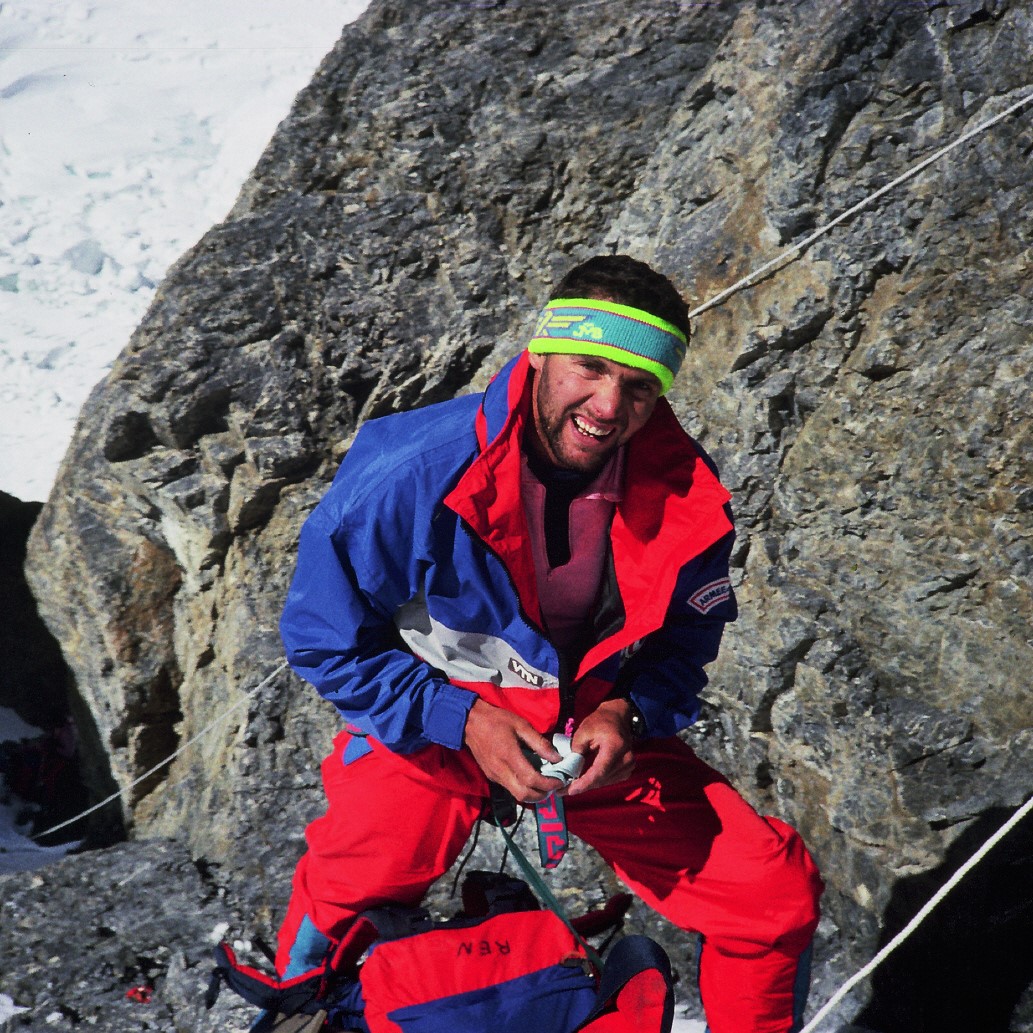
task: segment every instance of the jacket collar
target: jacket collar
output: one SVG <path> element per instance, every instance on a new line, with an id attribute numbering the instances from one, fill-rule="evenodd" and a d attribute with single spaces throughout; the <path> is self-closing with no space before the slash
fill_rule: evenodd
<path id="1" fill-rule="evenodd" d="M 583 672 L 615 650 L 628 646 L 663 624 L 681 567 L 733 530 L 726 508 L 731 497 L 704 460 L 697 445 L 682 428 L 665 397 L 660 399 L 649 421 L 627 444 L 624 496 L 617 504 L 611 532 L 614 567 L 627 615 L 623 629 L 589 651 L 582 666 Z M 541 625 L 541 617 L 527 525 L 520 494 L 520 454 L 526 422 L 530 417 L 533 374 L 526 351 L 508 363 L 488 386 L 476 421 L 480 451 L 445 501 L 499 557 L 509 572 L 525 613 Z"/>
<path id="2" fill-rule="evenodd" d="M 512 578 L 524 612 L 541 626 L 541 618 L 529 534 L 520 493 L 520 463 L 523 434 L 530 411 L 530 395 L 533 373 L 525 351 L 508 363 L 490 383 L 478 414 L 476 429 L 480 452 L 461 477 L 455 488 L 444 500 L 499 557 Z"/>

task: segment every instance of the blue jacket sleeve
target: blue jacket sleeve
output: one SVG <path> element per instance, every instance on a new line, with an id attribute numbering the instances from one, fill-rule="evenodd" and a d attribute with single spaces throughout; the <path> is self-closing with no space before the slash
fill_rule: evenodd
<path id="1" fill-rule="evenodd" d="M 735 532 L 731 532 L 682 570 L 664 625 L 646 638 L 620 671 L 615 694 L 629 697 L 642 713 L 649 736 L 670 736 L 693 723 L 700 713 L 699 693 L 709 681 L 703 668 L 717 657 L 725 625 L 737 617 L 736 601 L 729 580 L 729 559 Z"/>
<path id="2" fill-rule="evenodd" d="M 450 684 L 442 674 L 413 655 L 402 643 L 392 619 L 397 608 L 416 594 L 419 563 L 401 543 L 412 543 L 412 518 L 404 491 L 379 492 L 376 499 L 340 476 L 324 499 L 308 518 L 301 532 L 297 566 L 279 625 L 290 665 L 334 705 L 356 730 L 372 736 L 394 751 L 406 754 L 434 742 L 457 750 L 462 744 L 466 716 L 476 697 L 473 693 Z M 370 478 L 355 478 L 351 479 L 367 486 Z"/>

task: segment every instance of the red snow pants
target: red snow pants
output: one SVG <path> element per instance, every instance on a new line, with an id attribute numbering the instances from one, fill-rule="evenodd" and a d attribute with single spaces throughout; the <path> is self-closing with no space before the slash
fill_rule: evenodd
<path id="1" fill-rule="evenodd" d="M 645 741 L 636 751 L 636 771 L 630 780 L 565 799 L 569 831 L 595 848 L 633 892 L 677 926 L 704 935 L 699 988 L 711 1033 L 789 1033 L 793 1023 L 794 985 L 800 956 L 809 944 L 817 924 L 822 881 L 800 837 L 781 820 L 760 817 L 718 772 L 706 765 L 678 738 Z M 287 916 L 280 931 L 277 967 L 282 975 L 307 934 L 338 939 L 358 912 L 390 902 L 416 906 L 429 888 L 456 861 L 485 806 L 488 786 L 470 752 L 431 746 L 408 756 L 396 755 L 370 740 L 373 751 L 345 765 L 342 756 L 350 734 L 342 731 L 322 769 L 329 809 L 306 829 L 308 848 L 296 868 Z"/>

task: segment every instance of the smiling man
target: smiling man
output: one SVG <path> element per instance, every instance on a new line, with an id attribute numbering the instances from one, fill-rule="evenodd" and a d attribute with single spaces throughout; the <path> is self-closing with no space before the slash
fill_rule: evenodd
<path id="1" fill-rule="evenodd" d="M 528 348 L 530 363 L 537 373 L 532 399 L 533 431 L 532 448 L 556 467 L 581 471 L 595 470 L 648 421 L 658 399 L 673 382 L 673 370 L 680 365 L 686 349 L 688 335 L 673 324 L 637 309 L 602 298 L 554 299 L 546 305 Z"/>
<path id="2" fill-rule="evenodd" d="M 806 987 L 806 953 L 817 921 L 821 880 L 798 834 L 777 819 L 761 817 L 676 735 L 697 717 L 705 665 L 716 657 L 724 626 L 737 615 L 727 567 L 734 535 L 728 497 L 709 458 L 682 429 L 664 397 L 683 361 L 689 334 L 685 303 L 668 279 L 628 256 L 599 256 L 575 268 L 554 288 L 526 349 L 500 372 L 485 392 L 364 424 L 330 489 L 302 529 L 297 568 L 280 624 L 289 660 L 338 710 L 346 723 L 322 769 L 329 808 L 307 830 L 308 851 L 299 861 L 276 962 L 281 973 L 292 975 L 316 965 L 363 909 L 388 903 L 416 904 L 459 855 L 476 821 L 487 815 L 493 784 L 528 806 L 560 796 L 569 829 L 596 850 L 643 900 L 683 929 L 701 932 L 700 984 L 711 1033 L 788 1033 L 799 1026 Z M 557 746 L 576 754 L 572 769 Z"/>

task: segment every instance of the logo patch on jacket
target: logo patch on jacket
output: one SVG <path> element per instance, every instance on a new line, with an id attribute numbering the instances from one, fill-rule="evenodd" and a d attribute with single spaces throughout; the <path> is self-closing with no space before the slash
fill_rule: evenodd
<path id="1" fill-rule="evenodd" d="M 537 688 L 541 688 L 544 683 L 543 677 L 530 670 L 515 658 L 510 658 L 509 663 L 509 669 L 525 681 Z"/>
<path id="2" fill-rule="evenodd" d="M 731 596 L 731 587 L 729 578 L 721 578 L 704 585 L 689 597 L 688 601 L 689 605 L 699 612 L 705 614 L 722 602 L 726 601 Z"/>

